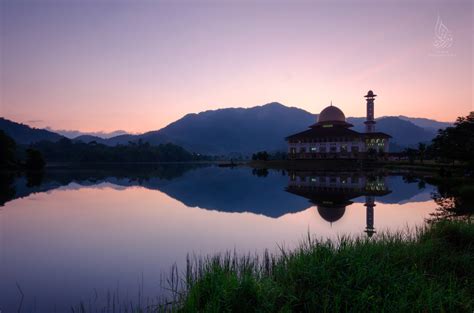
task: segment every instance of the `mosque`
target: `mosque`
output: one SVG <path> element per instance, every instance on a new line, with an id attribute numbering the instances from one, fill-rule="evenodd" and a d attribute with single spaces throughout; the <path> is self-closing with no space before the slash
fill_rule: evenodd
<path id="1" fill-rule="evenodd" d="M 288 155 L 289 159 L 359 159 L 368 157 L 375 154 L 386 154 L 389 150 L 389 143 L 390 135 L 380 132 L 375 131 L 374 107 L 375 95 L 371 89 L 364 97 L 366 98 L 367 114 L 365 125 L 365 132 L 361 133 L 350 129 L 353 125 L 347 122 L 344 113 L 338 108 L 332 104 L 321 111 L 315 124 L 309 126 L 309 129 L 286 137 L 288 144 Z"/>

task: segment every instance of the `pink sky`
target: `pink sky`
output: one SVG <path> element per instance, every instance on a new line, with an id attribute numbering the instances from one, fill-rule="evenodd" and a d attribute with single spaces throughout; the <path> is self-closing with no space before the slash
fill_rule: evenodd
<path id="1" fill-rule="evenodd" d="M 332 101 L 349 116 L 365 116 L 364 95 L 370 88 L 377 92 L 376 115 L 404 115 L 450 121 L 473 110 L 473 1 L 281 1 L 277 2 L 263 1 L 182 1 L 170 2 L 148 1 L 8 1 L 0 1 L 0 116 L 35 126 L 86 131 L 110 131 L 121 128 L 132 133 L 158 129 L 188 113 L 227 107 L 250 107 L 276 101 L 317 113 Z M 442 53 L 434 47 L 435 26 L 438 15 L 451 34 L 454 43 Z"/>

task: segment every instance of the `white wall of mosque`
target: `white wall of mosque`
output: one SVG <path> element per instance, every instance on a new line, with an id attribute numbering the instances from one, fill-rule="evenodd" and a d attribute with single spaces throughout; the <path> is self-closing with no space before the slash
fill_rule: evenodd
<path id="1" fill-rule="evenodd" d="M 331 142 L 307 142 L 301 141 L 289 142 L 288 149 L 288 153 L 292 154 L 303 153 L 353 153 L 366 152 L 373 148 L 376 151 L 388 152 L 389 146 L 388 140 L 384 138 L 371 138 L 371 139 L 352 141 L 347 141 L 341 142 L 337 141 Z"/>

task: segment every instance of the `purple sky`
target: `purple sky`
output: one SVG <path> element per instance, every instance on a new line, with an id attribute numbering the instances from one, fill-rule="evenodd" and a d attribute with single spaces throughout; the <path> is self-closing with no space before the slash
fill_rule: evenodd
<path id="1" fill-rule="evenodd" d="M 0 115 L 32 126 L 89 131 L 108 131 L 119 129 L 136 132 L 158 129 L 188 113 L 224 107 L 249 107 L 275 101 L 317 113 L 332 101 L 349 116 L 365 116 L 364 94 L 371 88 L 379 95 L 376 102 L 376 115 L 406 115 L 450 121 L 473 110 L 473 3 L 469 1 L 214 1 L 205 2 L 191 1 L 13 1 L 1 0 L 0 5 Z M 438 15 L 449 31 L 453 45 L 443 50 L 435 47 L 435 27 Z"/>

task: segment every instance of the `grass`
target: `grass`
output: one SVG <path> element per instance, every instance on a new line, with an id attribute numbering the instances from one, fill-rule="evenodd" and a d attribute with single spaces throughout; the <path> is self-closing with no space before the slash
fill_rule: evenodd
<path id="1" fill-rule="evenodd" d="M 174 303 L 168 310 L 180 312 L 474 312 L 474 226 L 473 222 L 443 221 L 431 225 L 410 235 L 401 233 L 380 235 L 376 240 L 360 238 L 341 238 L 338 243 L 317 241 L 309 237 L 293 252 L 282 250 L 279 257 L 266 253 L 262 258 L 248 256 L 240 257 L 229 253 L 206 258 L 189 259 L 183 290 L 177 296 Z"/>
<path id="2" fill-rule="evenodd" d="M 166 282 L 173 295 L 170 299 L 153 303 L 149 301 L 134 303 L 108 298 L 107 305 L 99 310 L 87 309 L 85 304 L 72 308 L 70 312 L 147 312 L 369 312 L 474 312 L 474 224 L 472 219 L 460 220 L 443 220 L 430 224 L 414 232 L 385 233 L 371 239 L 364 237 L 355 238 L 343 237 L 337 242 L 315 240 L 309 235 L 296 250 L 288 251 L 282 248 L 277 256 L 265 252 L 263 256 L 239 256 L 233 253 L 203 257 L 188 257 L 186 272 L 180 275 L 175 265 Z"/>

